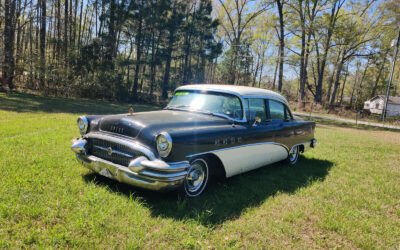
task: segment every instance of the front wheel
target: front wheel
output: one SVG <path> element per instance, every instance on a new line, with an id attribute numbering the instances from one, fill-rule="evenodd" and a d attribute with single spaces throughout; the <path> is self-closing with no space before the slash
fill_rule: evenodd
<path id="1" fill-rule="evenodd" d="M 182 187 L 184 195 L 188 197 L 196 197 L 201 195 L 209 182 L 210 176 L 209 172 L 209 168 L 206 160 L 202 158 L 197 158 L 191 162 L 186 176 Z"/>
<path id="2" fill-rule="evenodd" d="M 290 163 L 289 164 L 293 165 L 297 163 L 299 156 L 300 150 L 299 146 L 294 146 L 289 152 L 288 159 L 286 160 Z"/>

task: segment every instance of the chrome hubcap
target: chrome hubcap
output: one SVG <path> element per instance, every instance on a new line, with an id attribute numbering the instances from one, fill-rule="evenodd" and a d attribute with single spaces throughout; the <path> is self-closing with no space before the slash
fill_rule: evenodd
<path id="1" fill-rule="evenodd" d="M 296 160 L 298 156 L 298 150 L 299 150 L 297 146 L 293 148 L 292 148 L 289 155 L 289 160 L 292 162 L 296 161 Z"/>
<path id="2" fill-rule="evenodd" d="M 200 166 L 202 165 L 198 163 L 194 163 L 190 168 L 186 177 L 187 188 L 189 192 L 195 192 L 199 190 L 202 186 L 204 182 L 205 178 L 205 174 L 203 166 Z"/>

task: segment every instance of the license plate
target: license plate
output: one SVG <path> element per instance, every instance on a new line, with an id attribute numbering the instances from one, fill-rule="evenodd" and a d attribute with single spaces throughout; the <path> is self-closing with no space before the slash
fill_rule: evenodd
<path id="1" fill-rule="evenodd" d="M 99 172 L 99 174 L 108 178 L 111 178 L 112 180 L 113 176 L 109 170 L 110 169 L 105 168 L 103 169 Z"/>

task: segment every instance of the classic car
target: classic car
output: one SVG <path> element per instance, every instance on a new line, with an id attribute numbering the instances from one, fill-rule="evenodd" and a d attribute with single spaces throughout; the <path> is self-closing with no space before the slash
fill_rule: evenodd
<path id="1" fill-rule="evenodd" d="M 187 197 L 196 197 L 203 193 L 213 177 L 218 176 L 229 177 L 286 159 L 289 164 L 294 165 L 298 160 L 299 154 L 317 145 L 314 137 L 315 123 L 303 120 L 292 115 L 287 100 L 280 94 L 264 89 L 240 86 L 199 84 L 182 86 L 176 89 L 170 102 L 163 110 L 155 111 L 123 114 L 99 116 L 82 116 L 78 118 L 78 125 L 81 137 L 72 141 L 72 149 L 76 154 L 78 161 L 91 170 L 109 178 L 138 187 L 154 190 L 167 190 L 178 189 Z"/>

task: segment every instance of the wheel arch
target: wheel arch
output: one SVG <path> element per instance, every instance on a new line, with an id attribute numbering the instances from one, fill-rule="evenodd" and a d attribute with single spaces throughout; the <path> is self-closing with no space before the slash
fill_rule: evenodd
<path id="1" fill-rule="evenodd" d="M 213 170 L 212 172 L 213 174 L 214 175 L 218 177 L 226 177 L 226 172 L 225 167 L 223 163 L 219 157 L 215 154 L 211 152 L 210 153 L 206 153 L 190 157 L 189 156 L 189 161 L 192 161 L 198 158 L 206 158 L 207 162 Z"/>

